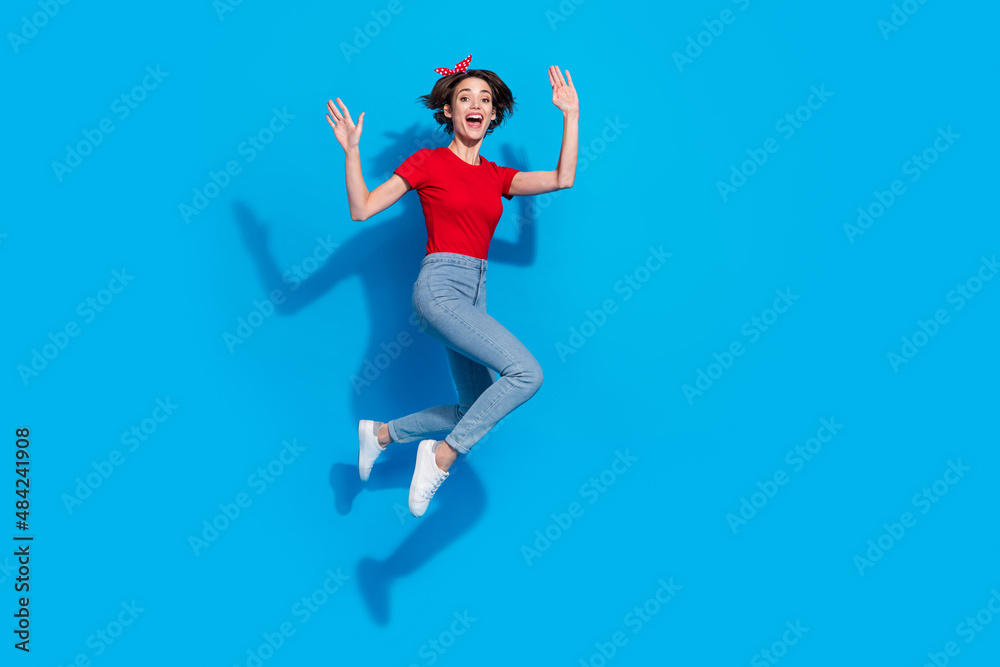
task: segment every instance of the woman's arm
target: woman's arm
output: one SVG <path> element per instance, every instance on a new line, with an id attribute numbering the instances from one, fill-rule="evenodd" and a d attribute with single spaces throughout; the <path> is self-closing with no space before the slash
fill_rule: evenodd
<path id="1" fill-rule="evenodd" d="M 345 148 L 345 167 L 347 195 L 351 219 L 356 221 L 364 219 L 363 214 L 367 205 L 367 201 L 370 194 L 364 181 L 360 164 L 360 156 L 359 147 Z"/>
<path id="2" fill-rule="evenodd" d="M 509 190 L 509 194 L 516 195 L 535 195 L 571 187 L 574 181 L 577 158 L 578 132 L 578 124 L 579 112 L 564 113 L 564 124 L 562 146 L 556 170 L 548 171 L 520 171 L 513 177 Z"/>
<path id="3" fill-rule="evenodd" d="M 364 111 L 360 114 L 357 126 L 353 123 L 349 111 L 340 98 L 336 98 L 343 112 L 330 100 L 327 106 L 328 112 L 327 119 L 334 131 L 335 136 L 345 152 L 345 164 L 346 184 L 351 220 L 362 221 L 389 207 L 408 191 L 409 185 L 398 175 L 394 174 L 374 191 L 369 193 L 364 181 L 360 164 L 359 142 L 363 127 Z"/>
<path id="4" fill-rule="evenodd" d="M 550 82 L 553 88 L 553 102 L 563 113 L 564 122 L 560 154 L 556 169 L 551 171 L 518 172 L 513 178 L 509 190 L 510 195 L 534 195 L 572 187 L 575 176 L 578 148 L 578 133 L 579 105 L 576 92 L 569 71 L 566 71 L 567 83 L 557 66 L 551 66 L 549 70 Z"/>
<path id="5" fill-rule="evenodd" d="M 397 174 L 393 174 L 373 191 L 369 192 L 364 184 L 360 167 L 360 158 L 355 150 L 353 155 L 349 152 L 346 158 L 346 167 L 348 175 L 348 194 L 352 220 L 363 221 L 375 215 L 398 201 L 410 188 L 409 184 Z M 351 200 L 352 184 L 352 176 L 359 185 L 355 185 L 359 204 Z"/>

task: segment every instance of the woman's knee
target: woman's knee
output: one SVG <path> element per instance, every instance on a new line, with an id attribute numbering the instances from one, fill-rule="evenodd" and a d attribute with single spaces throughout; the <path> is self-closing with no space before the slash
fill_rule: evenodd
<path id="1" fill-rule="evenodd" d="M 534 395 L 540 388 L 543 382 L 544 376 L 541 365 L 532 357 L 519 365 L 518 370 L 512 374 L 515 380 L 525 393 L 528 399 Z"/>

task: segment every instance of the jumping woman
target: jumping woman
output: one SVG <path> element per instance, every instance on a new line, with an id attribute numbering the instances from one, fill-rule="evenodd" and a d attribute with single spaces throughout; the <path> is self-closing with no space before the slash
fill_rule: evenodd
<path id="1" fill-rule="evenodd" d="M 421 149 L 407 158 L 384 183 L 370 193 L 363 180 L 359 150 L 364 111 L 355 124 L 345 103 L 329 101 L 327 119 L 345 153 L 346 185 L 351 219 L 363 221 L 390 207 L 412 188 L 418 191 L 429 237 L 411 297 L 420 328 L 444 345 L 458 396 L 458 404 L 438 405 L 385 423 L 371 420 L 359 421 L 359 475 L 366 481 L 378 456 L 392 442 L 411 442 L 432 433 L 449 432 L 444 440 L 424 439 L 419 443 L 409 493 L 409 510 L 420 517 L 460 453 L 465 453 L 503 418 L 534 395 L 543 382 L 542 368 L 525 346 L 486 311 L 487 253 L 502 212 L 501 196 L 534 195 L 572 187 L 577 163 L 579 103 L 568 69 L 565 80 L 557 65 L 548 69 L 553 104 L 563 113 L 562 147 L 554 171 L 523 171 L 494 164 L 479 154 L 483 139 L 514 112 L 514 95 L 492 70 L 468 70 L 471 54 L 453 68 L 435 68 L 440 76 L 430 93 L 419 98 L 452 139 L 448 146 Z"/>

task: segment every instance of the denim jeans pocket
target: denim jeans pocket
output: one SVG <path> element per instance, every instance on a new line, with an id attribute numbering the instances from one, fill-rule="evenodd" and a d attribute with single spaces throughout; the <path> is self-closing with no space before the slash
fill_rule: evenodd
<path id="1" fill-rule="evenodd" d="M 436 304 L 458 299 L 464 301 L 472 302 L 475 296 L 477 279 L 476 272 L 466 267 L 440 264 L 422 276 L 423 281 L 424 296 L 432 298 Z"/>

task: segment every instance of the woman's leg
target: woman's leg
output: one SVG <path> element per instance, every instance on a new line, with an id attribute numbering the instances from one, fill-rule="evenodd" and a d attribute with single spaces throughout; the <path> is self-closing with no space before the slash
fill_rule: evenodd
<path id="1" fill-rule="evenodd" d="M 457 453 L 465 453 L 499 421 L 535 394 L 543 380 L 542 370 L 536 359 L 516 337 L 486 312 L 486 264 L 476 265 L 477 260 L 459 257 L 456 263 L 441 258 L 450 253 L 439 253 L 425 258 L 413 290 L 413 305 L 423 330 L 445 345 L 459 397 L 459 405 L 440 405 L 388 422 L 386 429 L 392 440 L 404 442 L 420 439 L 431 433 L 448 432 L 444 440 L 450 448 L 439 448 L 438 462 L 446 470 Z M 498 371 L 501 377 L 494 382 L 491 369 Z"/>
<path id="2" fill-rule="evenodd" d="M 454 404 L 443 404 L 429 408 L 389 421 L 380 429 L 387 432 L 392 442 L 409 442 L 422 439 L 429 435 L 451 431 L 459 419 L 456 413 L 458 406 Z M 385 444 L 381 439 L 380 444 Z"/>
<path id="3" fill-rule="evenodd" d="M 542 384 L 544 374 L 536 359 L 512 333 L 485 311 L 485 274 L 482 274 L 473 299 L 455 298 L 445 284 L 433 280 L 417 281 L 415 299 L 419 301 L 421 318 L 427 321 L 427 333 L 444 343 L 451 353 L 456 353 L 473 364 L 458 363 L 458 368 L 481 374 L 476 368 L 498 370 L 500 377 L 479 393 L 468 408 L 459 407 L 459 421 L 443 440 L 458 453 L 465 453 L 504 417 L 532 397 Z"/>
<path id="4" fill-rule="evenodd" d="M 451 432 L 478 398 L 494 381 L 495 374 L 487 368 L 450 348 L 445 348 L 448 362 L 458 395 L 458 404 L 441 405 L 426 409 L 389 422 L 380 427 L 380 434 L 385 434 L 389 438 L 380 437 L 380 444 L 387 445 L 387 440 L 393 442 L 407 442 L 422 439 L 429 435 Z"/>
<path id="5" fill-rule="evenodd" d="M 495 373 L 452 349 L 446 344 L 446 354 L 460 403 L 434 406 L 391 421 L 380 427 L 378 435 L 380 444 L 385 445 L 389 442 L 409 442 L 423 439 L 430 435 L 442 435 L 452 431 L 472 404 L 494 381 Z M 464 300 L 485 309 L 485 270 L 476 259 L 448 253 L 438 253 L 423 260 L 412 291 L 412 304 L 420 328 L 426 332 L 430 326 L 422 312 L 431 306 L 428 299 L 442 298 Z M 441 332 L 431 331 L 431 336 L 444 343 Z"/>
<path id="6" fill-rule="evenodd" d="M 443 343 L 456 356 L 450 356 L 457 385 L 472 386 L 471 378 L 492 379 L 489 368 L 500 372 L 500 378 L 490 384 L 466 407 L 474 392 L 465 391 L 454 414 L 461 417 L 443 441 L 423 440 L 418 448 L 409 494 L 409 509 L 414 516 L 422 516 L 439 486 L 449 475 L 448 470 L 460 453 L 465 453 L 500 420 L 531 397 L 542 384 L 541 366 L 516 337 L 486 312 L 486 261 L 452 253 L 430 253 L 422 262 L 421 271 L 414 285 L 413 303 L 425 332 Z"/>

